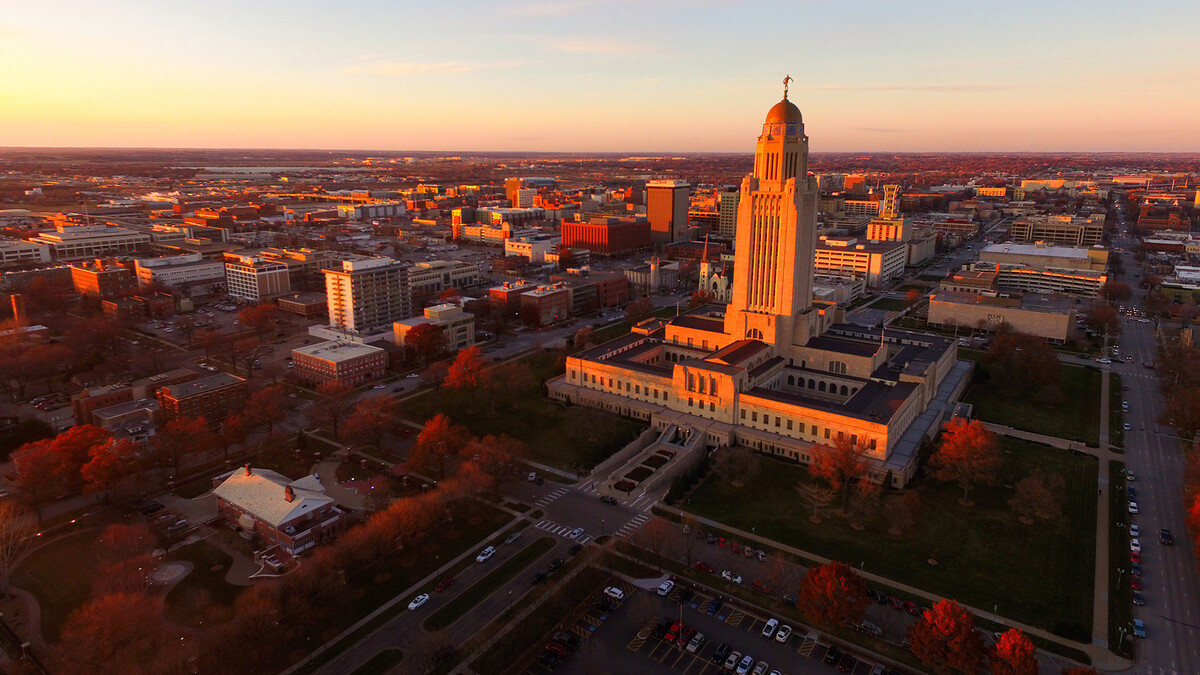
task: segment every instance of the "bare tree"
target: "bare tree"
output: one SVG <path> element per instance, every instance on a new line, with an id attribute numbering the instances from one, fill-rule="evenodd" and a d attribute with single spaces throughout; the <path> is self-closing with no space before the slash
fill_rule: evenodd
<path id="1" fill-rule="evenodd" d="M 0 592 L 8 595 L 10 574 L 14 565 L 28 547 L 37 529 L 38 520 L 35 514 L 13 498 L 2 498 L 0 502 Z"/>
<path id="2" fill-rule="evenodd" d="M 814 523 L 821 523 L 820 512 L 834 500 L 835 492 L 832 488 L 816 483 L 810 483 L 797 484 L 796 489 L 800 496 L 801 501 L 813 510 L 810 521 Z"/>
<path id="3" fill-rule="evenodd" d="M 661 569 L 660 562 L 673 528 L 664 519 L 656 517 L 644 524 L 634 535 L 634 543 L 648 550 L 654 554 L 654 560 L 656 567 Z"/>

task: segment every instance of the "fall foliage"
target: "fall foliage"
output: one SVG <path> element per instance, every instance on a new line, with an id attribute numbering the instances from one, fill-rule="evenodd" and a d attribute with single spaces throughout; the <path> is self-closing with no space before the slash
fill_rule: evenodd
<path id="1" fill-rule="evenodd" d="M 810 568 L 801 582 L 798 595 L 798 605 L 810 620 L 827 627 L 836 627 L 844 622 L 853 624 L 859 621 L 869 602 L 866 583 L 845 564 L 837 561 L 832 561 L 826 564 Z"/>
<path id="2" fill-rule="evenodd" d="M 962 503 L 969 504 L 969 490 L 977 485 L 992 485 L 997 479 L 997 473 L 1004 461 L 994 436 L 980 421 L 955 418 L 943 425 L 941 444 L 930 461 L 935 470 L 934 475 L 939 481 L 957 483 L 963 490 Z"/>
<path id="3" fill-rule="evenodd" d="M 1038 675 L 1039 669 L 1036 654 L 1036 647 L 1020 630 L 1010 629 L 1001 635 L 991 651 L 990 658 L 992 675 Z"/>
<path id="4" fill-rule="evenodd" d="M 866 448 L 860 443 L 855 443 L 850 437 L 839 435 L 832 445 L 816 446 L 812 447 L 812 461 L 808 469 L 812 475 L 826 480 L 837 495 L 841 497 L 843 515 L 847 513 L 849 497 L 856 482 L 867 473 Z"/>
<path id="5" fill-rule="evenodd" d="M 915 656 L 938 673 L 949 673 L 956 670 L 966 673 L 976 673 L 984 663 L 984 647 L 981 636 L 975 631 L 974 618 L 970 612 L 952 600 L 941 600 L 909 626 L 907 637 L 911 645 L 911 651 Z"/>
<path id="6" fill-rule="evenodd" d="M 385 395 L 365 398 L 359 401 L 347 418 L 345 424 L 346 432 L 349 437 L 364 440 L 379 448 L 385 439 L 399 428 L 400 424 L 394 399 L 390 396 Z"/>
<path id="7" fill-rule="evenodd" d="M 1036 470 L 1016 483 L 1014 496 L 1009 500 L 1009 504 L 1024 523 L 1032 523 L 1034 517 L 1052 521 L 1061 515 L 1060 497 L 1065 486 L 1065 480 L 1058 474 L 1045 474 L 1039 470 Z"/>
<path id="8" fill-rule="evenodd" d="M 439 413 L 425 423 L 425 427 L 420 433 L 409 452 L 407 463 L 418 471 L 431 464 L 436 465 L 439 479 L 444 477 L 447 462 L 453 457 L 457 457 L 466 446 L 470 437 L 466 429 L 451 422 L 450 418 L 443 414 Z"/>

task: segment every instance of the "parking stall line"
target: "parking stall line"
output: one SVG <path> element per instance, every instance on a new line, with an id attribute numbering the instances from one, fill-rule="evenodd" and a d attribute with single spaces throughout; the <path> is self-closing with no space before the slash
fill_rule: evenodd
<path id="1" fill-rule="evenodd" d="M 632 651 L 636 652 L 640 651 L 646 640 L 639 638 L 635 638 L 628 643 L 627 648 Z"/>
<path id="2" fill-rule="evenodd" d="M 739 626 L 745 617 L 745 613 L 738 610 L 732 610 L 725 622 L 734 626 Z"/>

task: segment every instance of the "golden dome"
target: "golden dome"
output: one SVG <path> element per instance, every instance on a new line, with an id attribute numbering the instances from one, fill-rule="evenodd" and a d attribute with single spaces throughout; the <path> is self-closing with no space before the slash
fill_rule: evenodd
<path id="1" fill-rule="evenodd" d="M 766 117 L 765 123 L 786 122 L 802 122 L 801 112 L 797 106 L 785 98 L 771 108 Z"/>

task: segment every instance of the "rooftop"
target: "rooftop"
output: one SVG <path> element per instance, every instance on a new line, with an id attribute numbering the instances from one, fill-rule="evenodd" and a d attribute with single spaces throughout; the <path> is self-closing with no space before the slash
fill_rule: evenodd
<path id="1" fill-rule="evenodd" d="M 234 385 L 246 381 L 241 378 L 222 372 L 187 382 L 165 386 L 161 389 L 164 393 L 177 399 L 183 398 Z"/>
<path id="2" fill-rule="evenodd" d="M 248 513 L 274 527 L 278 527 L 305 516 L 335 501 L 324 493 L 323 489 L 314 476 L 307 476 L 295 481 L 273 471 L 264 469 L 244 468 L 236 470 L 212 491 L 216 496 L 239 507 Z M 287 501 L 284 490 L 290 486 L 294 494 L 293 501 Z"/>
<path id="3" fill-rule="evenodd" d="M 379 348 L 356 342 L 334 341 L 328 341 L 293 349 L 292 353 L 312 356 L 335 361 L 376 354 L 385 351 Z"/>

